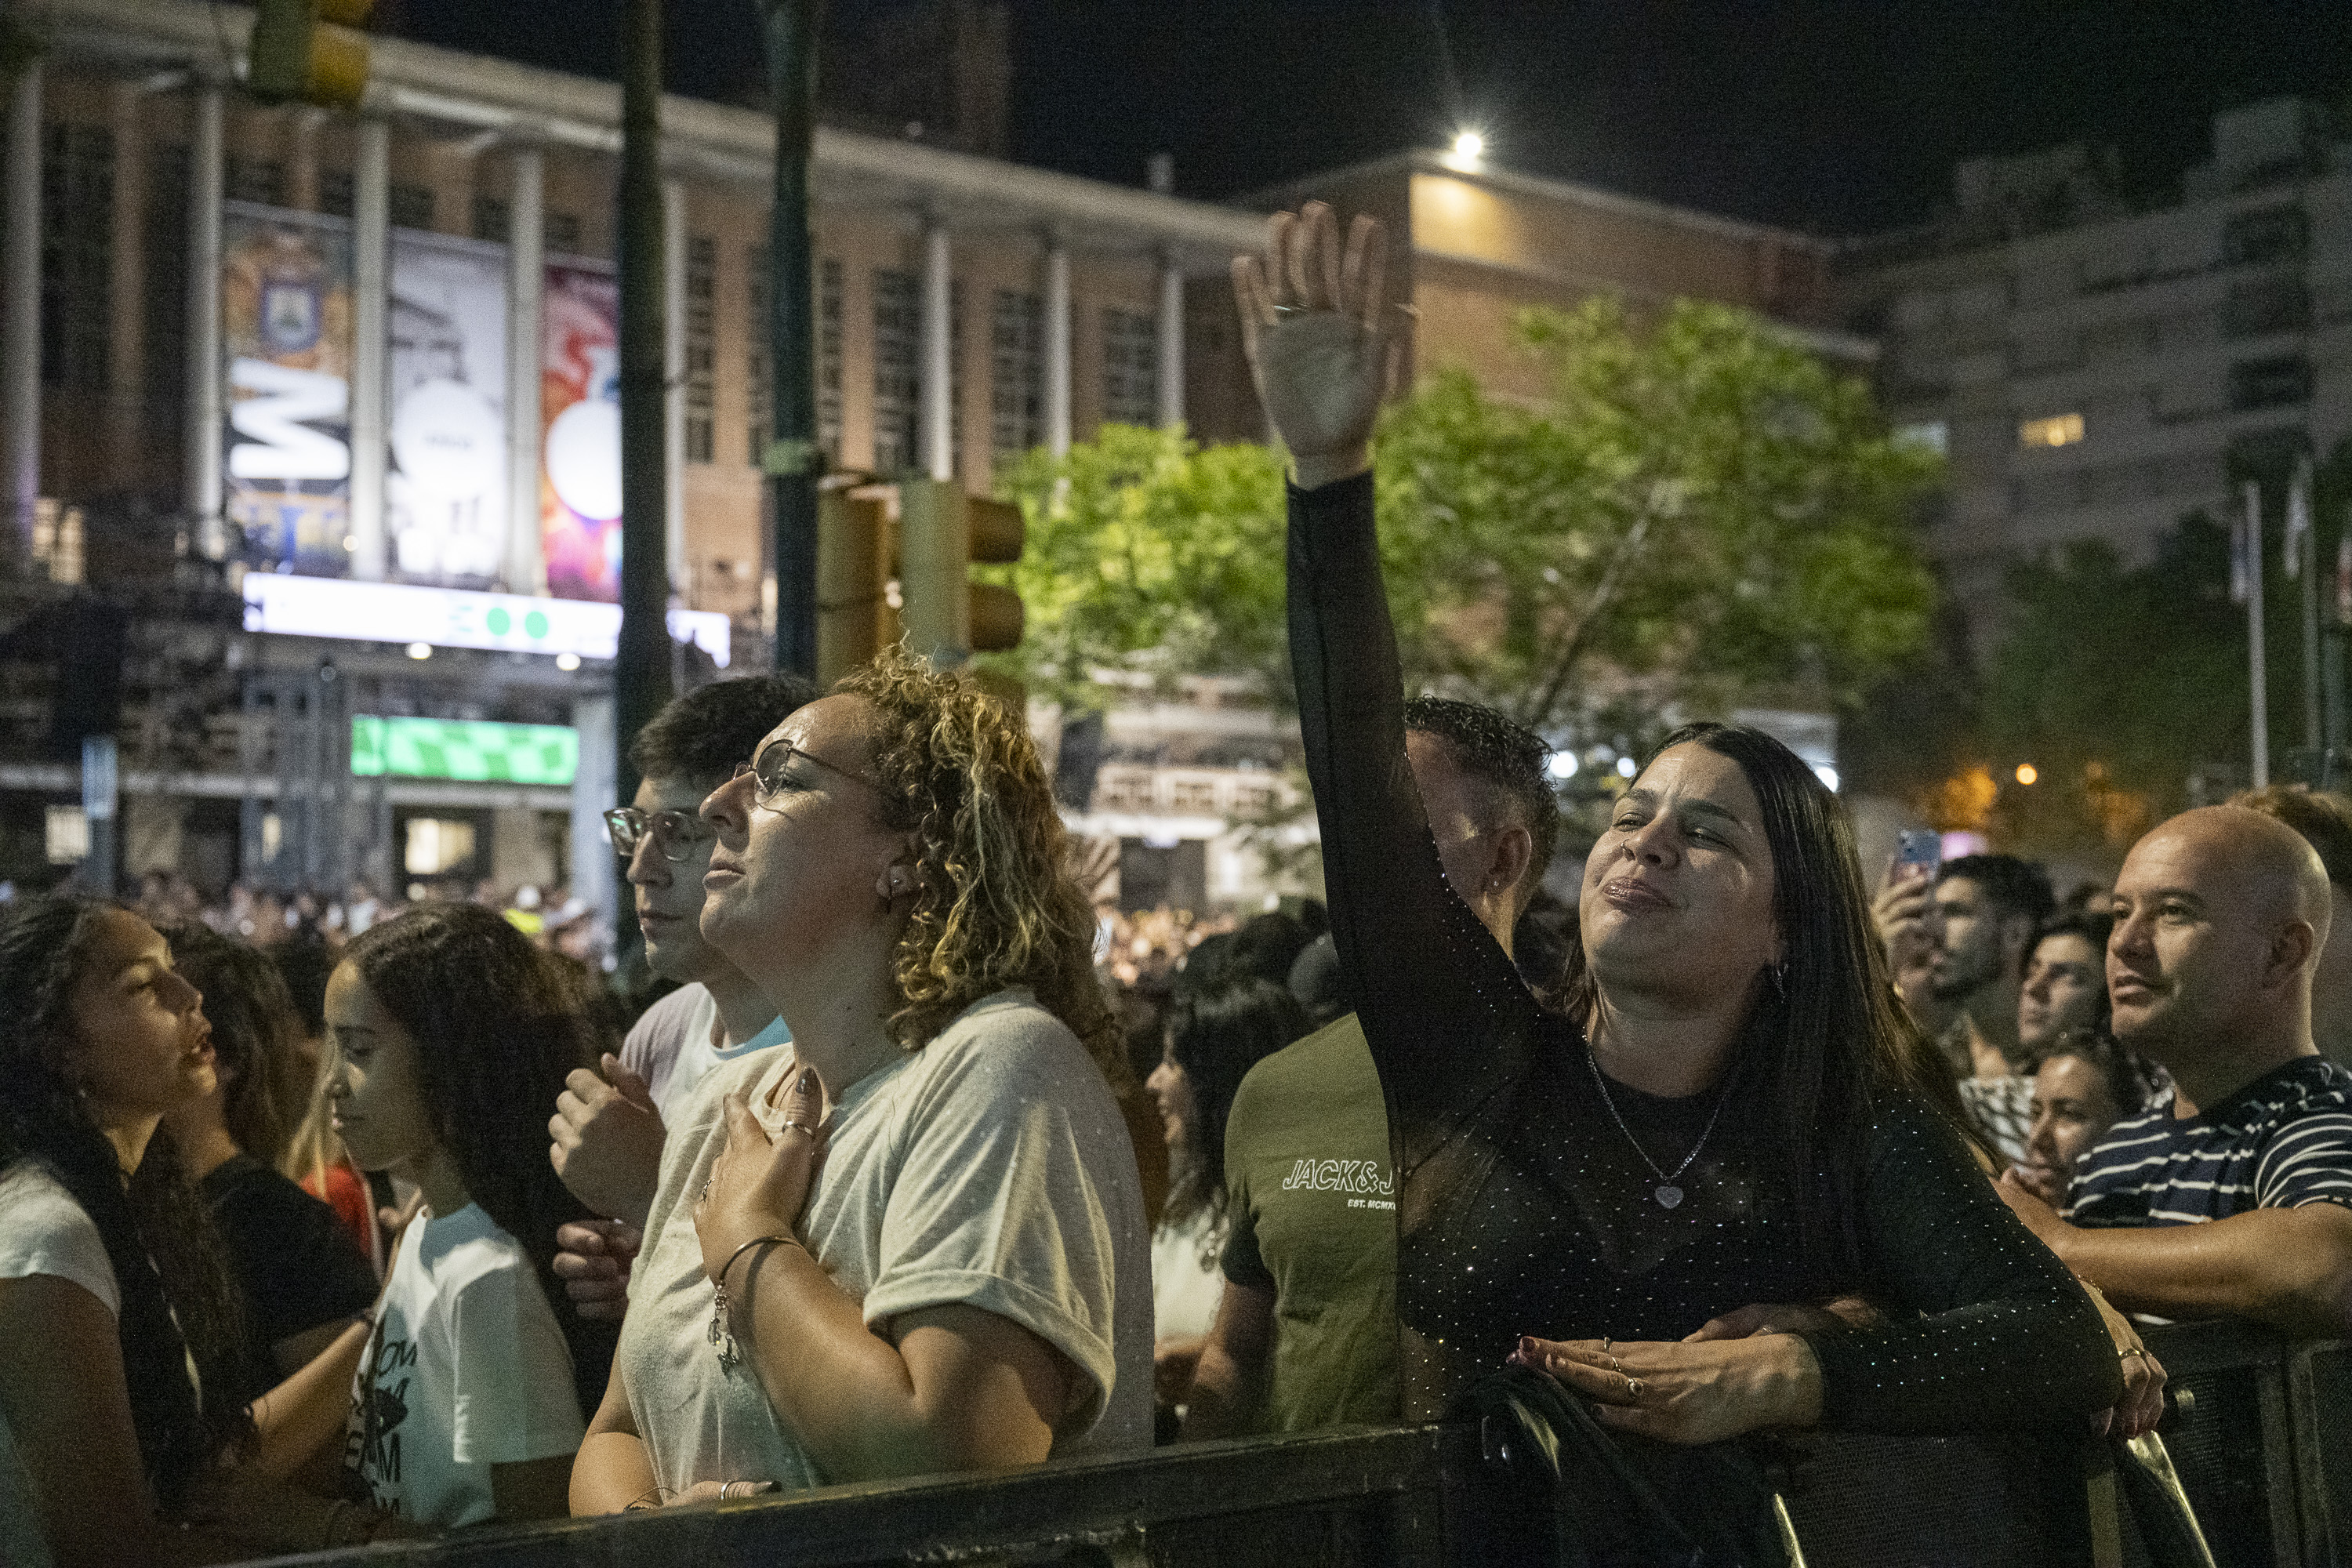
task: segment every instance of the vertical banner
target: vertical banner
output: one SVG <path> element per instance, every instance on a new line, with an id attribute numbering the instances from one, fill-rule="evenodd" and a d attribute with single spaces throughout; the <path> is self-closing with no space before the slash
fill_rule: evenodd
<path id="1" fill-rule="evenodd" d="M 618 351 L 619 298 L 617 280 L 608 272 L 569 265 L 547 267 L 543 306 L 541 541 L 549 590 L 553 596 L 617 602 L 619 580 L 621 486 Z"/>
<path id="2" fill-rule="evenodd" d="M 353 309 L 352 235 L 346 220 L 236 203 L 224 205 L 221 273 L 226 514 L 245 534 L 247 559 L 257 568 L 338 576 L 349 574 L 350 383 Z"/>
<path id="3" fill-rule="evenodd" d="M 404 228 L 392 238 L 389 326 L 390 413 L 385 506 L 390 564 L 401 580 L 470 589 L 500 589 L 509 509 L 504 377 L 508 331 L 504 247 Z"/>

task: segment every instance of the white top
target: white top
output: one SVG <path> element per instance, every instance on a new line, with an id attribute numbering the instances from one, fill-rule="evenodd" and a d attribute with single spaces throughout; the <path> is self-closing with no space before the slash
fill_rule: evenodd
<path id="1" fill-rule="evenodd" d="M 1125 1122 L 1104 1079 L 1076 1037 L 1019 988 L 976 1002 L 929 1044 L 839 1092 L 831 1108 L 829 1150 L 799 1225 L 800 1237 L 879 1333 L 897 1316 L 946 1304 L 970 1304 L 1022 1324 L 1067 1358 L 1086 1384 L 1052 1445 L 1054 1457 L 1146 1452 L 1152 1441 L 1152 1339 L 1149 1262 L 1139 1182 Z M 722 1097 L 744 1089 L 772 1137 L 781 1129 L 780 1089 L 798 1066 L 787 1047 L 730 1064 L 709 1076 L 672 1125 L 643 1250 L 635 1266 L 616 1362 L 659 1486 L 682 1491 L 698 1480 L 763 1479 L 793 1490 L 828 1480 L 769 1405 L 748 1358 L 722 1369 L 709 1339 L 714 1303 L 692 1217 L 693 1204 L 726 1140 Z"/>
<path id="2" fill-rule="evenodd" d="M 1217 1246 L 1206 1245 L 1212 1216 L 1205 1208 L 1180 1226 L 1164 1223 L 1154 1231 L 1151 1246 L 1155 1333 L 1158 1338 L 1206 1335 L 1213 1326 L 1225 1285 Z"/>
<path id="3" fill-rule="evenodd" d="M 20 1157 L 0 1170 L 0 1278 L 14 1279 L 42 1275 L 64 1279 L 85 1289 L 114 1317 L 120 1317 L 120 1289 L 101 1237 L 93 1221 L 43 1163 Z"/>
<path id="4" fill-rule="evenodd" d="M 346 1465 L 366 1482 L 376 1508 L 437 1529 L 473 1524 L 493 1518 L 492 1466 L 572 1455 L 585 1436 L 568 1348 L 527 1253 L 478 1205 L 470 1204 L 445 1218 L 424 1211 L 403 1239 L 353 1389 L 353 1409 L 347 1433 Z"/>
<path id="5" fill-rule="evenodd" d="M 690 982 L 652 1005 L 630 1031 L 620 1053 L 622 1062 L 646 1080 L 666 1126 L 674 1126 L 696 1086 L 719 1065 L 791 1040 L 790 1031 L 779 1016 L 750 1040 L 731 1047 L 719 1046 L 723 1032 L 715 998 L 703 984 Z"/>

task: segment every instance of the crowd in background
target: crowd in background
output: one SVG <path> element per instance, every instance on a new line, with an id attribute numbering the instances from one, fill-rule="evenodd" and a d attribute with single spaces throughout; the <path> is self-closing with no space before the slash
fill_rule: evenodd
<path id="1" fill-rule="evenodd" d="M 2306 1337 L 2352 1332 L 2352 802 L 2278 791 L 2162 822 L 2132 847 L 2109 889 L 2063 909 L 2038 867 L 1994 853 L 1864 871 L 1843 805 L 1785 744 L 1745 725 L 1685 724 L 1637 769 L 1582 857 L 1573 909 L 1543 892 L 1564 834 L 1546 742 L 1487 706 L 1404 692 L 1381 578 L 1367 444 L 1387 368 L 1377 225 L 1311 206 L 1235 268 L 1249 357 L 1294 464 L 1286 614 L 1327 898 L 1242 919 L 1094 907 L 1033 739 L 978 683 L 889 649 L 826 694 L 786 673 L 716 681 L 671 702 L 631 740 L 637 794 L 604 813 L 654 985 L 623 995 L 565 899 L 202 900 L 159 877 L 131 904 L 61 893 L 12 900 L 0 928 L 0 1560 L 46 1564 L 216 1562 L 565 1514 L 610 1515 L 856 1481 L 1131 1454 L 1160 1442 L 1484 1414 L 1549 1445 L 1611 1562 L 1666 1529 L 1723 1561 L 1785 1561 L 1749 1432 L 2105 1434 L 2147 1468 L 2167 1376 L 2140 1334 L 2147 1320 L 2227 1317 Z"/>

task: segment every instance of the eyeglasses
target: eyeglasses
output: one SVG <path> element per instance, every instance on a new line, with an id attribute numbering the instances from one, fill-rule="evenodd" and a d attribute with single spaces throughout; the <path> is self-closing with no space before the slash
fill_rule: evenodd
<path id="1" fill-rule="evenodd" d="M 824 761 L 787 740 L 770 742 L 751 762 L 735 763 L 732 777 L 740 778 L 748 773 L 753 776 L 755 807 L 769 808 L 776 795 L 790 785 L 786 770 L 795 756 L 867 787 L 878 788 L 872 780 Z"/>
<path id="2" fill-rule="evenodd" d="M 646 814 L 630 806 L 606 810 L 603 815 L 616 855 L 624 860 L 633 858 L 640 845 L 648 837 L 654 837 L 662 858 L 673 863 L 681 862 L 714 840 L 717 835 L 694 815 L 673 810 Z"/>

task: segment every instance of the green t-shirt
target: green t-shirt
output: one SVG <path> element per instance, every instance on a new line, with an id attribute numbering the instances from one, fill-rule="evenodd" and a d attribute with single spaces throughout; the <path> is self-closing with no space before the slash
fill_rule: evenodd
<path id="1" fill-rule="evenodd" d="M 1399 1419 L 1401 1396 L 1395 1300 L 1396 1193 L 1386 1112 L 1380 1082 L 1361 1026 L 1351 1013 L 1257 1064 L 1244 1079 L 1228 1115 L 1224 1150 L 1232 1228 L 1221 1265 L 1229 1280 L 1273 1292 L 1276 1302 L 1273 1360 L 1265 1398 L 1251 1429 L 1269 1434 Z"/>

